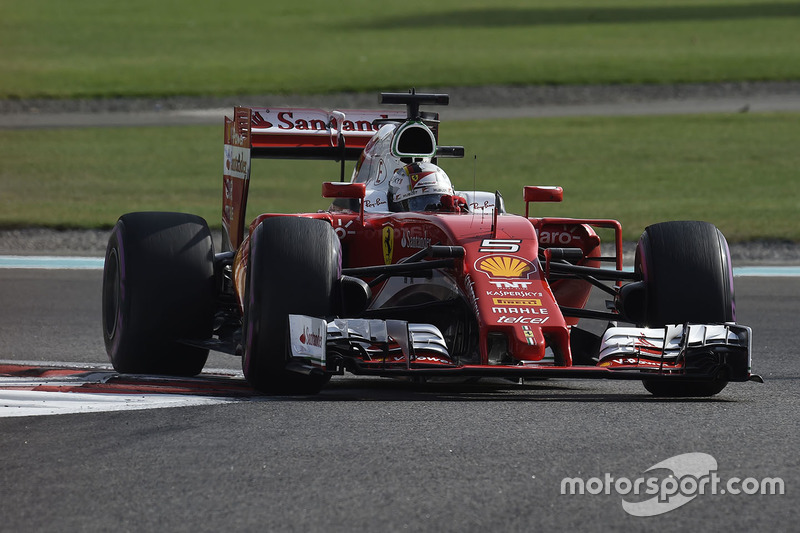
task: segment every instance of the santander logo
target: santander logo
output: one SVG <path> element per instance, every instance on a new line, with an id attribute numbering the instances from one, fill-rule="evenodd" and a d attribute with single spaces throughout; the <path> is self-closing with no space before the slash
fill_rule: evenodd
<path id="1" fill-rule="evenodd" d="M 352 120 L 343 119 L 340 124 L 336 117 L 323 110 L 307 109 L 262 109 L 251 114 L 252 128 L 275 130 L 287 133 L 299 132 L 308 133 L 322 133 L 328 131 L 332 128 L 336 130 L 340 129 L 345 132 L 374 133 L 380 128 L 372 123 L 375 118 L 388 118 L 389 114 L 382 114 L 375 116 L 366 112 L 355 112 L 356 119 Z"/>
<path id="2" fill-rule="evenodd" d="M 307 327 L 305 327 L 303 333 L 301 334 L 299 339 L 302 344 L 307 345 L 318 347 L 322 347 L 322 335 L 309 331 Z"/>

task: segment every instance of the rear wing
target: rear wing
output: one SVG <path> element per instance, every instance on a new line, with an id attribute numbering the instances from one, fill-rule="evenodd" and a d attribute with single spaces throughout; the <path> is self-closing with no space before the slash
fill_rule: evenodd
<path id="1" fill-rule="evenodd" d="M 381 126 L 381 121 L 405 121 L 406 113 L 402 111 L 381 111 L 359 110 L 327 111 L 319 109 L 250 108 L 250 123 L 252 158 L 282 158 L 348 160 L 357 160 L 364 147 Z"/>
<path id="2" fill-rule="evenodd" d="M 387 110 L 327 110 L 303 108 L 261 108 L 235 107 L 233 118 L 225 117 L 222 220 L 223 230 L 223 250 L 228 251 L 237 250 L 244 238 L 244 219 L 250 175 L 251 158 L 319 159 L 337 161 L 357 160 L 365 147 L 384 122 L 401 122 L 407 119 L 407 111 Z"/>

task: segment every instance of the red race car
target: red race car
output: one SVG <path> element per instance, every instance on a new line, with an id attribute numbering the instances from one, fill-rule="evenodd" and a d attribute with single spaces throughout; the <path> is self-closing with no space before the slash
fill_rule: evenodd
<path id="1" fill-rule="evenodd" d="M 464 156 L 463 147 L 438 145 L 438 113 L 420 110 L 420 106 L 448 104 L 448 95 L 384 92 L 380 103 L 405 105 L 400 111 L 238 108 L 225 121 L 221 251 L 215 252 L 209 227 L 204 219 L 184 213 L 129 213 L 119 218 L 108 243 L 103 280 L 103 324 L 106 349 L 117 372 L 192 376 L 201 372 L 211 349 L 242 357 L 243 374 L 252 386 L 269 394 L 311 394 L 317 392 L 336 374 L 415 378 L 596 378 L 641 380 L 651 394 L 671 396 L 711 396 L 732 381 L 760 380 L 751 373 L 751 329 L 736 324 L 731 263 L 726 240 L 712 223 L 688 221 L 666 222 L 647 227 L 637 246 L 634 269 L 623 269 L 621 225 L 616 220 L 530 217 L 530 203 L 562 201 L 561 187 L 524 186 L 525 216 L 507 213 L 500 193 L 455 190 L 438 160 Z M 333 202 L 325 212 L 258 215 L 246 229 L 244 220 L 252 158 L 327 159 L 340 162 L 340 181 L 322 183 L 322 194 Z M 604 257 L 595 228 L 610 228 L 615 233 L 615 253 Z M 605 310 L 586 309 L 591 290 L 601 290 L 607 297 Z M 346 160 L 357 160 L 350 182 L 344 182 Z M 600 332 L 580 327 L 580 321 L 598 321 Z"/>

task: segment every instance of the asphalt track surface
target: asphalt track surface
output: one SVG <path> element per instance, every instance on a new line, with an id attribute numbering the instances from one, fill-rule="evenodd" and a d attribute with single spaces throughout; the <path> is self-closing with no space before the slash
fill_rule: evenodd
<path id="1" fill-rule="evenodd" d="M 488 86 L 484 87 L 420 88 L 419 92 L 438 92 L 450 94 L 451 100 L 447 107 L 436 108 L 444 121 L 459 120 L 523 118 L 557 116 L 655 115 L 710 113 L 776 112 L 800 112 L 800 82 L 742 82 L 737 83 L 653 85 L 578 86 Z M 49 100 L 0 101 L 0 129 L 72 128 L 77 127 L 110 127 L 221 124 L 223 115 L 230 114 L 234 105 L 285 107 L 319 107 L 327 109 L 373 109 L 380 106 L 375 94 L 337 93 L 326 95 L 254 95 L 216 98 L 180 97 L 157 99 Z"/>
<path id="2" fill-rule="evenodd" d="M 732 384 L 714 399 L 663 400 L 651 398 L 637 382 L 549 380 L 518 385 L 505 382 L 421 386 L 384 379 L 336 378 L 319 396 L 288 398 L 250 397 L 206 406 L 0 419 L 0 531 L 379 531 L 517 531 L 578 529 L 582 531 L 647 530 L 794 531 L 798 520 L 800 467 L 797 455 L 800 371 L 800 355 L 794 340 L 800 303 L 800 278 L 738 277 L 736 281 L 738 321 L 754 328 L 754 368 L 767 382 Z M 0 270 L 0 360 L 107 363 L 100 334 L 100 271 Z M 656 517 L 633 517 L 623 511 L 621 494 L 561 495 L 561 482 L 565 477 L 634 479 L 655 475 L 647 469 L 665 459 L 691 452 L 704 452 L 716 458 L 720 479 L 780 477 L 785 483 L 785 495 L 705 494 L 676 509 Z M 238 359 L 213 355 L 207 367 L 238 368 Z"/>
<path id="3" fill-rule="evenodd" d="M 443 120 L 470 120 L 578 116 L 672 115 L 677 114 L 764 112 L 800 112 L 800 94 L 784 95 L 742 96 L 708 100 L 703 98 L 676 99 L 642 102 L 604 102 L 535 106 L 453 106 L 440 111 Z M 42 114 L 0 114 L 0 129 L 29 129 L 52 128 L 211 125 L 221 124 L 225 116 L 231 114 L 231 108 L 210 108 L 135 112 L 85 112 Z M 376 107 L 374 103 L 368 107 Z"/>

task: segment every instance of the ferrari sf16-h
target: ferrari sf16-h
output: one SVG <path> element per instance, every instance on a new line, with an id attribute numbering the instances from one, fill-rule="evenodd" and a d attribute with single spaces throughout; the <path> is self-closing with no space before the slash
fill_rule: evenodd
<path id="1" fill-rule="evenodd" d="M 639 379 L 652 394 L 668 396 L 711 396 L 729 383 L 760 379 L 751 373 L 751 329 L 736 323 L 731 261 L 725 237 L 713 224 L 695 221 L 662 222 L 647 227 L 639 240 L 632 269 L 623 267 L 621 224 L 615 220 L 535 217 L 530 213 L 537 202 L 561 202 L 563 193 L 559 186 L 524 186 L 525 216 L 506 212 L 501 193 L 454 189 L 439 160 L 464 156 L 464 147 L 438 145 L 439 115 L 419 107 L 448 104 L 448 95 L 384 92 L 380 103 L 404 105 L 406 109 L 325 111 L 320 109 L 238 107 L 225 119 L 221 250 L 216 252 L 206 220 L 188 213 L 134 212 L 120 217 L 108 241 L 103 282 L 103 327 L 107 353 L 118 372 L 191 376 L 202 372 L 210 349 L 241 357 L 243 374 L 252 387 L 271 394 L 311 394 L 319 392 L 334 375 L 352 374 L 417 380 L 499 378 L 514 380 L 556 378 Z M 333 201 L 326 211 L 296 214 L 263 213 L 244 225 L 253 158 L 325 159 L 339 162 L 338 180 L 322 183 L 322 195 Z M 613 251 L 603 255 L 597 228 L 614 235 Z M 592 290 L 605 294 L 604 309 L 586 308 Z M 350 181 L 345 181 L 345 161 L 357 161 Z"/>

